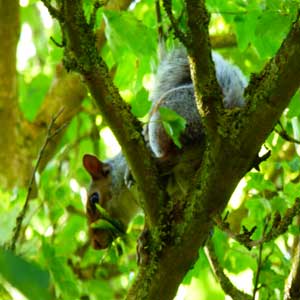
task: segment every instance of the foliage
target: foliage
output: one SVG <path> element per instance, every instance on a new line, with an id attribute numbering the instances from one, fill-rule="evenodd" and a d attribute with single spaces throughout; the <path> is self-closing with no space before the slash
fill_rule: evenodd
<path id="1" fill-rule="evenodd" d="M 103 160 L 116 154 L 115 141 L 89 95 L 82 104 L 81 111 L 71 121 L 59 145 L 55 155 L 41 174 L 36 174 L 38 193 L 31 201 L 23 224 L 21 241 L 17 244 L 17 256 L 3 249 L 10 244 L 14 227 L 26 195 L 26 190 L 16 186 L 13 190 L 0 190 L 0 246 L 0 295 L 0 299 L 23 299 L 16 290 L 29 299 L 123 299 L 137 270 L 135 259 L 135 243 L 144 223 L 143 214 L 138 214 L 130 224 L 126 237 L 117 239 L 109 250 L 96 251 L 90 247 L 84 209 L 85 188 L 90 181 L 81 164 L 81 158 L 86 153 L 95 153 Z M 99 9 L 97 13 L 97 27 L 104 21 L 107 41 L 101 52 L 109 67 L 115 72 L 114 81 L 126 101 L 132 105 L 132 113 L 146 122 L 150 106 L 148 98 L 157 64 L 156 23 L 153 1 L 143 0 L 132 3 L 128 12 Z M 266 229 L 270 229 L 276 212 L 283 217 L 288 208 L 292 207 L 299 194 L 300 149 L 298 144 L 284 140 L 278 132 L 273 131 L 265 142 L 265 149 L 271 150 L 272 156 L 260 165 L 261 171 L 251 170 L 240 183 L 225 211 L 230 213 L 226 219 L 235 235 L 242 232 L 243 227 L 249 230 L 256 227 L 251 238 L 257 240 L 262 238 Z M 248 78 L 252 72 L 258 72 L 270 57 L 274 55 L 294 20 L 299 6 L 299 1 L 250 0 L 246 1 L 237 0 L 233 1 L 209 0 L 206 5 L 211 13 L 211 35 L 234 33 L 237 41 L 236 47 L 225 47 L 219 50 L 224 56 L 240 66 Z M 238 288 L 251 294 L 254 286 L 260 287 L 258 299 L 283 299 L 284 285 L 290 271 L 293 242 L 299 234 L 299 216 L 288 228 L 287 232 L 272 240 L 250 250 L 216 227 L 211 236 L 219 262 L 225 272 Z M 19 73 L 19 103 L 24 116 L 29 122 L 34 119 L 51 84 L 55 71 L 55 66 L 62 61 L 62 50 L 50 41 L 50 36 L 59 42 L 61 34 L 56 23 L 46 25 L 49 17 L 45 8 L 39 1 L 30 1 L 21 8 L 22 36 L 29 27 L 33 38 L 28 42 L 36 52 L 24 62 L 22 55 L 21 41 L 18 59 Z M 225 294 L 213 273 L 205 251 L 199 250 L 199 260 L 186 276 L 179 289 L 176 299 L 225 299 Z M 299 139 L 299 93 L 297 93 L 282 116 L 280 121 L 288 136 Z M 179 136 L 186 123 L 182 118 L 166 110 L 164 120 L 176 144 L 180 146 Z M 176 16 L 181 16 L 182 2 L 178 0 L 173 2 L 173 9 Z M 166 43 L 169 48 L 177 43 L 170 32 Z M 92 13 L 91 1 L 85 1 L 85 11 L 88 16 Z M 170 25 L 163 11 L 164 31 L 169 33 Z M 282 132 L 278 124 L 275 128 Z M 96 131 L 96 139 L 91 133 Z M 254 282 L 258 275 L 258 283 Z"/>

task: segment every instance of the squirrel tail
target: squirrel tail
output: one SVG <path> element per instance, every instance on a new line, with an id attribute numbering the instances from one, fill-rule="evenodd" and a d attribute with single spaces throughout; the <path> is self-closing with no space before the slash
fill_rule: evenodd
<path id="1" fill-rule="evenodd" d="M 154 87 L 151 93 L 150 98 L 154 103 L 159 101 L 164 94 L 173 89 L 182 86 L 192 84 L 192 82 L 187 54 L 185 48 L 175 48 L 169 52 L 161 62 L 158 68 L 154 85 Z M 219 54 L 213 51 L 212 53 L 212 57 L 215 64 L 217 80 L 223 92 L 224 100 L 224 106 L 227 108 L 238 107 L 243 106 L 244 102 L 243 93 L 247 84 L 247 80 L 238 67 L 233 65 L 227 61 Z"/>

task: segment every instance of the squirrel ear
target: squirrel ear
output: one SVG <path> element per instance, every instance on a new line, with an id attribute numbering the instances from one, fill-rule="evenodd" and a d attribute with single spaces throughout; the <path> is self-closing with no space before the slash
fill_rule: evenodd
<path id="1" fill-rule="evenodd" d="M 97 157 L 93 155 L 85 154 L 83 158 L 83 165 L 84 167 L 90 175 L 91 175 L 92 179 L 99 179 L 103 177 L 108 176 L 108 171 L 109 167 L 108 164 L 101 162 Z"/>

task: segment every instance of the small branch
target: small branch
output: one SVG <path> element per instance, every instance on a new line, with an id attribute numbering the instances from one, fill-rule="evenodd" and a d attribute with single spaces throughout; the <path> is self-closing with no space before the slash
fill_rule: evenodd
<path id="1" fill-rule="evenodd" d="M 163 0 L 163 5 L 166 12 L 171 23 L 172 27 L 174 31 L 175 36 L 186 46 L 188 43 L 187 35 L 179 29 L 178 22 L 174 16 L 172 10 L 172 0 Z"/>
<path id="2" fill-rule="evenodd" d="M 207 252 L 209 260 L 211 264 L 211 266 L 216 276 L 219 281 L 222 288 L 224 292 L 232 298 L 232 299 L 237 300 L 243 299 L 244 300 L 251 300 L 251 296 L 247 294 L 242 292 L 235 287 L 230 280 L 225 274 L 222 267 L 219 262 L 216 254 L 214 248 L 214 246 L 211 240 L 209 240 L 206 245 Z"/>
<path id="3" fill-rule="evenodd" d="M 64 61 L 69 68 L 78 72 L 83 76 L 85 82 L 97 104 L 104 119 L 115 135 L 122 148 L 122 151 L 128 163 L 134 177 L 140 189 L 147 222 L 150 226 L 159 223 L 159 208 L 164 196 L 164 191 L 160 189 L 157 175 L 158 171 L 152 157 L 150 152 L 145 143 L 141 133 L 142 129 L 141 123 L 131 114 L 129 105 L 123 100 L 110 75 L 106 63 L 99 54 L 96 45 L 96 36 L 85 17 L 81 1 L 63 0 L 64 7 L 63 14 L 64 21 L 61 27 L 66 38 L 67 44 L 65 48 L 65 56 Z"/>
<path id="4" fill-rule="evenodd" d="M 57 47 L 62 48 L 66 45 L 64 45 L 65 43 L 64 42 L 60 43 L 55 40 L 51 35 L 50 38 L 50 39 Z"/>
<path id="5" fill-rule="evenodd" d="M 41 0 L 44 5 L 45 5 L 49 12 L 52 17 L 58 20 L 62 20 L 62 16 L 58 10 L 53 6 L 51 4 L 51 0 Z"/>
<path id="6" fill-rule="evenodd" d="M 294 238 L 293 246 L 292 251 L 293 249 L 292 256 L 292 265 L 290 273 L 287 281 L 286 282 L 284 298 L 284 300 L 296 300 L 300 299 L 300 239 L 299 235 Z M 297 226 L 299 226 L 300 224 L 300 219 L 298 216 L 297 221 Z"/>
<path id="7" fill-rule="evenodd" d="M 14 232 L 11 244 L 9 247 L 10 250 L 15 251 L 17 241 L 18 241 L 23 221 L 25 217 L 28 207 L 29 203 L 31 199 L 31 195 L 33 188 L 36 173 L 38 169 L 39 165 L 44 153 L 44 151 L 51 139 L 59 133 L 62 129 L 66 127 L 66 124 L 65 124 L 59 128 L 53 131 L 54 126 L 56 121 L 60 115 L 61 115 L 63 110 L 60 110 L 52 119 L 48 127 L 47 133 L 44 144 L 42 146 L 39 152 L 38 156 L 37 161 L 33 170 L 31 178 L 29 184 L 25 201 L 24 205 L 20 213 L 16 219 L 16 227 L 14 228 Z"/>
<path id="8" fill-rule="evenodd" d="M 281 122 L 279 121 L 278 120 L 279 127 L 280 125 L 281 130 L 277 130 L 275 127 L 274 131 L 280 135 L 280 137 L 281 137 L 285 140 L 289 142 L 296 143 L 296 144 L 300 144 L 300 141 L 288 135 L 288 134 L 284 128 Z"/>
<path id="9" fill-rule="evenodd" d="M 253 291 L 253 295 L 252 299 L 255 300 L 255 298 L 256 294 L 259 289 L 259 278 L 262 267 L 262 259 L 263 243 L 261 243 L 259 247 L 259 253 L 257 261 L 257 271 L 255 275 L 255 281 Z M 268 225 L 269 222 L 267 220 L 264 227 L 262 236 L 264 236 L 266 232 Z"/>
<path id="10" fill-rule="evenodd" d="M 160 0 L 156 0 L 155 2 L 156 14 L 157 27 L 158 41 L 158 51 L 159 59 L 161 59 L 164 57 L 165 47 L 165 37 L 163 29 L 163 25 L 161 11 Z"/>
<path id="11" fill-rule="evenodd" d="M 279 213 L 275 213 L 271 227 L 270 231 L 264 234 L 261 239 L 257 240 L 252 240 L 251 236 L 257 228 L 253 227 L 249 232 L 245 227 L 243 228 L 244 232 L 240 234 L 233 233 L 230 229 L 229 223 L 219 217 L 215 217 L 214 220 L 215 224 L 217 225 L 219 229 L 227 233 L 230 238 L 234 239 L 244 246 L 249 250 L 255 246 L 259 246 L 265 243 L 275 239 L 279 236 L 283 234 L 288 230 L 288 226 L 292 223 L 294 217 L 300 214 L 300 200 L 298 197 L 293 206 L 287 210 L 283 218 L 282 219 Z"/>
<path id="12" fill-rule="evenodd" d="M 106 4 L 104 3 L 99 2 L 101 1 L 96 1 L 94 4 L 93 12 L 92 13 L 90 18 L 90 22 L 89 23 L 91 28 L 94 28 L 96 20 L 97 12 L 100 7 Z"/>

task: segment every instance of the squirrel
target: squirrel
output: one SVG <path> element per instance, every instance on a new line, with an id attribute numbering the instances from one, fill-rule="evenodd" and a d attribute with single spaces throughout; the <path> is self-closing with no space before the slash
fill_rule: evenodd
<path id="1" fill-rule="evenodd" d="M 154 156 L 163 161 L 172 155 L 172 150 L 175 146 L 166 132 L 160 119 L 159 108 L 166 107 L 174 111 L 186 119 L 187 125 L 181 137 L 181 141 L 184 146 L 203 140 L 203 130 L 200 117 L 196 106 L 194 92 L 186 50 L 182 48 L 175 48 L 163 59 L 158 68 L 154 86 L 149 98 L 153 103 L 148 124 L 144 133 L 145 137 Z M 83 160 L 83 165 L 90 175 L 92 179 L 86 207 L 90 233 L 92 244 L 95 249 L 102 249 L 107 248 L 118 234 L 113 228 L 113 220 L 116 220 L 124 232 L 129 222 L 139 209 L 136 187 L 127 185 L 128 168 L 124 155 L 120 154 L 113 159 L 103 162 L 91 155 L 84 155 Z M 231 64 L 220 55 L 213 51 L 212 56 L 215 66 L 217 79 L 223 93 L 224 108 L 242 107 L 244 103 L 243 93 L 247 82 L 239 68 Z M 178 197 L 178 190 L 181 192 L 187 190 L 184 186 L 190 179 L 190 173 L 196 169 L 195 165 L 191 166 L 189 171 L 189 156 L 186 156 L 187 164 L 175 166 L 176 173 L 185 178 L 182 185 L 175 177 L 176 186 L 174 189 L 174 180 L 170 179 L 167 188 L 169 194 Z M 94 226 L 100 219 L 105 219 L 107 226 Z M 99 211 L 99 205 L 106 210 L 109 217 Z M 201 156 L 201 152 L 194 150 L 194 156 Z M 181 152 L 184 156 L 184 147 Z"/>
<path id="2" fill-rule="evenodd" d="M 124 232 L 129 222 L 137 212 L 139 208 L 137 201 L 137 196 L 134 187 L 129 188 L 125 181 L 128 171 L 128 167 L 124 156 L 120 153 L 112 159 L 102 162 L 95 155 L 85 154 L 83 158 L 83 165 L 84 167 L 91 177 L 92 181 L 89 188 L 86 206 L 86 210 L 89 228 L 89 234 L 91 239 L 92 245 L 95 249 L 104 249 L 108 247 L 120 231 Z M 103 218 L 113 226 L 112 228 L 106 227 L 92 227 L 99 220 Z M 105 211 L 109 214 L 109 218 L 102 214 L 97 205 L 105 209 Z M 112 221 L 117 221 L 118 232 L 115 231 L 116 224 Z"/>
<path id="3" fill-rule="evenodd" d="M 153 102 L 146 134 L 149 140 L 150 147 L 155 156 L 162 159 L 167 159 L 175 146 L 171 139 L 167 134 L 160 119 L 159 107 L 166 107 L 174 111 L 181 116 L 187 121 L 187 125 L 181 137 L 182 145 L 186 146 L 192 143 L 200 142 L 203 138 L 203 129 L 195 100 L 193 83 L 192 82 L 187 54 L 185 48 L 176 48 L 169 53 L 159 66 L 155 81 L 154 88 L 150 96 L 151 101 Z M 244 90 L 248 82 L 239 68 L 231 64 L 227 61 L 219 54 L 213 51 L 212 56 L 215 66 L 217 80 L 223 93 L 224 108 L 242 107 L 245 102 L 243 96 Z"/>

